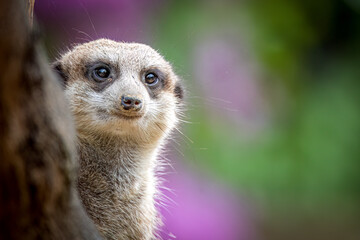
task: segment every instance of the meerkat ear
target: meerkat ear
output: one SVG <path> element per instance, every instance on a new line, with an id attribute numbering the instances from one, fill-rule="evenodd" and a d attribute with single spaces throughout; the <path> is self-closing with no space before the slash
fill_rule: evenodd
<path id="1" fill-rule="evenodd" d="M 59 81 L 64 88 L 66 87 L 68 77 L 67 76 L 63 69 L 62 65 L 60 61 L 55 61 L 57 62 L 54 62 L 51 66 L 53 70 L 56 74 Z"/>
<path id="2" fill-rule="evenodd" d="M 178 80 L 178 83 L 177 81 L 175 85 L 174 92 L 175 96 L 180 100 L 183 100 L 184 96 L 184 89 L 181 83 Z"/>

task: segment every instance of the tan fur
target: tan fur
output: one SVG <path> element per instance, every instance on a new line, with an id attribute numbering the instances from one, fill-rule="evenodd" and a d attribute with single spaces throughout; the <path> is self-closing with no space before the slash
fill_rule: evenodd
<path id="1" fill-rule="evenodd" d="M 177 122 L 177 115 L 180 99 L 175 96 L 174 91 L 178 78 L 173 72 L 171 66 L 154 50 L 146 45 L 133 43 L 120 43 L 105 39 L 99 39 L 76 47 L 61 57 L 57 63 L 66 79 L 65 93 L 70 105 L 77 126 L 80 164 L 78 180 L 78 189 L 83 203 L 88 213 L 104 237 L 108 239 L 156 239 L 156 229 L 161 222 L 155 207 L 156 187 L 158 183 L 155 172 L 158 162 L 156 158 L 162 145 Z M 94 61 L 102 61 L 114 66 L 118 74 L 110 86 L 101 91 L 93 90 L 96 83 L 86 76 L 86 67 Z M 151 68 L 159 69 L 167 79 L 166 83 L 156 98 L 152 98 L 141 79 L 142 71 Z M 141 118 L 122 119 L 117 114 L 122 111 L 119 106 L 122 93 L 140 97 L 143 101 L 143 107 L 140 112 Z"/>

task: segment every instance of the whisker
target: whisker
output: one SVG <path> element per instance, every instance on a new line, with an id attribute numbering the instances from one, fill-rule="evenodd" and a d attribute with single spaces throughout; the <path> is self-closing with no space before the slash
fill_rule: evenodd
<path id="1" fill-rule="evenodd" d="M 193 144 L 194 144 L 194 141 L 187 136 L 178 129 L 179 128 L 173 127 L 182 135 L 189 141 Z"/>
<path id="2" fill-rule="evenodd" d="M 207 100 L 210 101 L 210 100 L 214 102 L 216 101 L 220 101 L 224 103 L 232 104 L 232 102 L 227 100 L 215 97 L 211 97 Z"/>
<path id="3" fill-rule="evenodd" d="M 95 34 L 96 34 L 97 38 L 99 38 L 99 36 L 92 21 L 88 11 L 87 10 L 83 4 L 83 2 L 81 5 L 83 9 L 87 15 L 88 18 L 90 22 Z"/>
<path id="4" fill-rule="evenodd" d="M 75 28 L 72 28 L 72 30 L 77 31 L 77 32 L 82 34 L 89 38 L 90 39 L 86 39 L 88 40 L 86 41 L 93 40 L 93 39 L 90 35 L 85 32 Z"/>
<path id="5" fill-rule="evenodd" d="M 185 157 L 185 154 L 179 149 L 175 146 L 172 147 L 183 157 Z"/>

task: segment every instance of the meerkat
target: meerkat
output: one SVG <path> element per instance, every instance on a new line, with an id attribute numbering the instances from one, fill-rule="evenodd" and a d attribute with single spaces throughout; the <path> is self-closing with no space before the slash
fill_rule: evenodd
<path id="1" fill-rule="evenodd" d="M 63 55 L 54 63 L 53 67 L 60 75 L 65 87 L 64 91 L 74 118 L 77 132 L 77 138 L 79 161 L 79 169 L 77 181 L 77 186 L 81 200 L 88 214 L 95 224 L 100 233 L 107 239 L 157 239 L 156 231 L 161 221 L 155 205 L 155 200 L 158 193 L 157 188 L 159 183 L 156 174 L 156 170 L 159 163 L 157 157 L 167 138 L 178 122 L 178 117 L 183 97 L 183 88 L 179 79 L 172 69 L 171 65 L 155 50 L 144 44 L 117 42 L 107 39 L 100 39 L 77 46 Z"/>

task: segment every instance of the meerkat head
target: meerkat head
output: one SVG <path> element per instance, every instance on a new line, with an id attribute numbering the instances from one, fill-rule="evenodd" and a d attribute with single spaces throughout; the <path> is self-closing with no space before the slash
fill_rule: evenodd
<path id="1" fill-rule="evenodd" d="M 92 136 L 96 137 L 99 133 L 137 139 L 145 142 L 157 140 L 167 135 L 177 122 L 177 116 L 183 95 L 183 90 L 178 78 L 174 73 L 170 64 L 158 53 L 153 49 L 146 45 L 134 43 L 127 43 L 117 42 L 105 39 L 99 39 L 76 47 L 62 56 L 53 65 L 64 83 L 66 96 L 69 102 L 71 110 L 74 116 L 79 135 Z"/>

